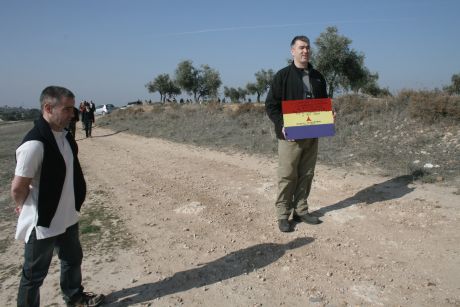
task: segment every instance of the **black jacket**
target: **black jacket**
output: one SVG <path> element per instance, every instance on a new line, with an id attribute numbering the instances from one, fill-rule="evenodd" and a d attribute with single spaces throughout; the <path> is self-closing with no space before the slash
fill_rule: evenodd
<path id="1" fill-rule="evenodd" d="M 82 122 L 86 123 L 87 122 L 92 122 L 94 123 L 95 118 L 94 113 L 91 109 L 90 111 L 86 111 L 82 112 Z"/>
<path id="2" fill-rule="evenodd" d="M 41 170 L 38 200 L 38 217 L 37 226 L 49 227 L 53 217 L 57 209 L 63 188 L 66 172 L 66 166 L 48 122 L 42 116 L 35 122 L 35 126 L 26 134 L 21 144 L 32 140 L 36 140 L 42 142 L 44 146 L 44 155 Z M 79 147 L 69 132 L 65 137 L 69 143 L 73 153 L 74 181 L 75 209 L 79 212 L 86 196 L 86 184 L 80 164 L 77 156 Z"/>
<path id="3" fill-rule="evenodd" d="M 265 106 L 267 114 L 274 124 L 276 134 L 279 139 L 284 139 L 284 136 L 282 132 L 283 122 L 283 117 L 281 103 L 284 100 L 297 100 L 304 99 L 304 87 L 302 79 L 302 70 L 298 68 L 292 62 L 292 64 L 278 71 L 274 77 L 265 102 Z M 324 78 L 309 62 L 308 66 L 310 82 L 313 98 L 328 98 L 326 83 Z"/>

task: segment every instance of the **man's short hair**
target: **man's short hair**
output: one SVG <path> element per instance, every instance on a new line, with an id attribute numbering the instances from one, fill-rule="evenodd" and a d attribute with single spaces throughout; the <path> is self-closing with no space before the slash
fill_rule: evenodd
<path id="1" fill-rule="evenodd" d="M 46 103 L 50 103 L 52 107 L 54 107 L 61 102 L 61 99 L 65 97 L 68 98 L 75 98 L 75 96 L 71 91 L 66 88 L 58 86 L 47 86 L 42 92 L 40 96 L 40 103 L 42 111 Z"/>
<path id="2" fill-rule="evenodd" d="M 291 44 L 290 46 L 293 47 L 297 40 L 300 40 L 308 44 L 309 45 L 310 45 L 310 41 L 308 37 L 303 35 L 299 35 L 301 36 L 296 36 L 292 39 Z"/>

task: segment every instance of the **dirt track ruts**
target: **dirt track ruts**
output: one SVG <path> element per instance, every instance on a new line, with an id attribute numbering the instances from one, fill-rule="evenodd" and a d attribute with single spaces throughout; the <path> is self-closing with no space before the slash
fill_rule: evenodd
<path id="1" fill-rule="evenodd" d="M 274 214 L 273 202 L 276 192 L 276 159 L 239 153 L 230 154 L 156 139 L 150 139 L 96 128 L 92 139 L 79 139 L 80 157 L 89 187 L 89 197 L 95 198 L 121 217 L 134 244 L 130 248 L 116 250 L 108 254 L 88 253 L 82 269 L 88 290 L 107 293 L 109 306 L 146 305 L 159 306 L 281 306 L 342 306 L 353 305 L 376 306 L 460 306 L 460 241 L 459 212 L 460 196 L 453 194 L 453 190 L 432 185 L 413 184 L 405 178 L 383 178 L 360 169 L 353 173 L 321 165 L 317 167 L 311 198 L 311 210 L 322 216 L 323 223 L 316 226 L 297 224 L 294 232 L 285 234 L 278 231 Z M 57 266 L 43 287 L 42 298 L 44 305 L 63 302 L 56 296 L 58 272 Z M 6 281 L 2 297 L 12 299 L 15 294 L 15 277 Z M 22 246 L 18 243 L 12 249 L 20 252 Z"/>

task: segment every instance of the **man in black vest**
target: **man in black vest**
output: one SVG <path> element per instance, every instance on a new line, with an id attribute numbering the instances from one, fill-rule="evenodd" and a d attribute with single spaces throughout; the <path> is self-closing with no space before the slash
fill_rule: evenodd
<path id="1" fill-rule="evenodd" d="M 16 205 L 16 211 L 19 215 L 16 233 L 16 239 L 25 241 L 24 264 L 18 294 L 18 306 L 39 306 L 40 302 L 39 289 L 47 274 L 55 247 L 61 263 L 60 286 L 67 306 L 99 306 L 104 300 L 104 296 L 83 291 L 81 269 L 83 254 L 79 239 L 78 222 L 80 209 L 85 199 L 86 185 L 82 170 L 77 156 L 78 148 L 73 136 L 65 130 L 74 115 L 74 94 L 66 88 L 55 86 L 49 86 L 42 91 L 40 98 L 42 115 L 35 123 L 34 127 L 29 131 L 16 151 L 16 167 L 10 193 Z"/>
<path id="2" fill-rule="evenodd" d="M 317 157 L 318 145 L 318 138 L 294 140 L 287 135 L 284 126 L 282 107 L 282 100 L 299 100 L 315 98 L 327 98 L 326 82 L 323 76 L 309 64 L 310 50 L 310 40 L 305 36 L 296 36 L 291 42 L 291 54 L 293 58 L 292 64 L 282 69 L 276 73 L 273 80 L 265 102 L 266 110 L 269 117 L 273 122 L 278 140 L 278 196 L 275 204 L 277 212 L 278 225 L 281 232 L 287 232 L 292 231 L 288 219 L 291 214 L 296 222 L 304 222 L 310 224 L 320 224 L 320 219 L 308 213 L 308 197 L 311 189 Z"/>

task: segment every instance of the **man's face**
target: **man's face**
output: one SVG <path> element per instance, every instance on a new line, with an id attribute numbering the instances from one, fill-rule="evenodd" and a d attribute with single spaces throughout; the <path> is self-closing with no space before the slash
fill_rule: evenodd
<path id="1" fill-rule="evenodd" d="M 305 42 L 300 40 L 296 40 L 295 44 L 293 45 L 291 49 L 291 53 L 293 57 L 294 63 L 297 67 L 302 68 L 306 68 L 308 64 L 310 52 L 310 48 L 309 44 Z"/>
<path id="2" fill-rule="evenodd" d="M 63 97 L 60 103 L 53 107 L 50 105 L 45 105 L 46 110 L 45 110 L 48 114 L 47 118 L 50 125 L 53 130 L 58 131 L 62 131 L 66 127 L 67 127 L 74 115 L 74 110 L 73 110 L 75 102 L 74 98 Z"/>

